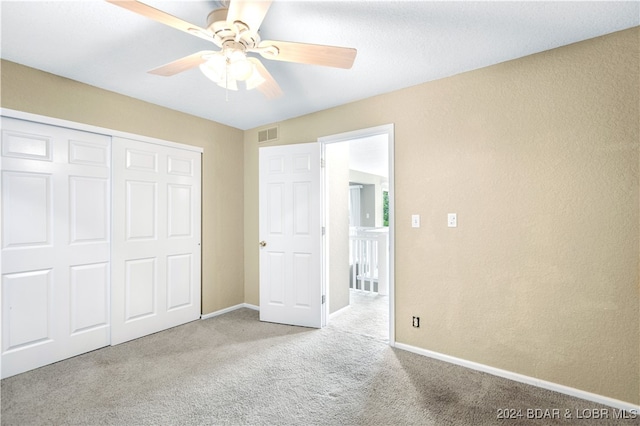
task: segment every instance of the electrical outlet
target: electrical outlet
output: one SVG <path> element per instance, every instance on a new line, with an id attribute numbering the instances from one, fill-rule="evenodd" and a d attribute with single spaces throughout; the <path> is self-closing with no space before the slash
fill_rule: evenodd
<path id="1" fill-rule="evenodd" d="M 412 324 L 414 328 L 419 328 L 420 326 L 420 318 L 416 316 L 413 316 Z"/>

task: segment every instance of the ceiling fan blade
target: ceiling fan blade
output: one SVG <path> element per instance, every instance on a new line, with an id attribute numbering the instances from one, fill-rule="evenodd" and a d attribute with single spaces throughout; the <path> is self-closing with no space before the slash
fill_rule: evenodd
<path id="1" fill-rule="evenodd" d="M 171 76 L 195 67 L 207 61 L 204 57 L 205 55 L 214 54 L 214 51 L 201 51 L 182 58 L 149 71 L 147 73 L 163 76 Z"/>
<path id="2" fill-rule="evenodd" d="M 280 97 L 283 93 L 277 82 L 275 80 L 261 62 L 256 58 L 251 57 L 246 59 L 250 60 L 255 66 L 257 71 L 265 80 L 263 83 L 256 87 L 266 98 L 272 99 Z"/>
<path id="3" fill-rule="evenodd" d="M 261 42 L 256 50 L 266 59 L 326 66 L 348 69 L 352 67 L 354 61 L 357 53 L 357 49 L 322 45 L 266 40 Z M 268 49 L 272 46 L 278 49 Z"/>
<path id="4" fill-rule="evenodd" d="M 253 33 L 257 32 L 273 0 L 257 0 L 253 1 L 231 0 L 228 10 L 227 21 L 230 22 L 240 21 L 246 24 Z"/>
<path id="5" fill-rule="evenodd" d="M 141 15 L 156 21 L 174 28 L 196 36 L 209 41 L 213 41 L 213 38 L 208 31 L 198 26 L 182 20 L 174 16 L 135 0 L 104 0 L 110 3 Z"/>

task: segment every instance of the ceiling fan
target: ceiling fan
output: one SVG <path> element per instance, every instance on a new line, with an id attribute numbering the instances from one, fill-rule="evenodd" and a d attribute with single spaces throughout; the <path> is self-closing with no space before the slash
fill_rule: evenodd
<path id="1" fill-rule="evenodd" d="M 275 80 L 257 57 L 248 57 L 247 53 L 257 53 L 266 59 L 334 67 L 348 69 L 352 67 L 357 51 L 352 48 L 268 40 L 261 40 L 258 31 L 261 24 L 273 0 L 258 0 L 252 1 L 232 0 L 228 1 L 228 6 L 214 10 L 208 15 L 206 28 L 202 28 L 138 1 L 134 0 L 105 0 L 108 2 L 156 21 L 214 43 L 219 47 L 219 51 L 200 51 L 152 70 L 148 73 L 164 76 L 171 76 L 198 66 L 203 74 L 219 85 L 229 90 L 237 90 L 237 81 L 244 81 L 248 90 L 256 88 L 268 98 L 276 98 L 282 95 L 282 91 Z"/>

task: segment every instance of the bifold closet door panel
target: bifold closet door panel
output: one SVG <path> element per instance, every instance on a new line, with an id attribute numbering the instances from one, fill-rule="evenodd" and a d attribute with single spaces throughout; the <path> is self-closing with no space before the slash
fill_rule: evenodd
<path id="1" fill-rule="evenodd" d="M 201 153 L 191 150 L 115 137 L 113 141 L 113 225 L 112 260 L 112 345 L 126 341 L 198 319 L 201 313 Z"/>
<path id="2" fill-rule="evenodd" d="M 7 377 L 110 344 L 110 163 L 110 137 L 102 135 L 10 118 L 2 117 L 1 135 L 2 269 L 1 285 L 2 331 L 2 378 Z"/>

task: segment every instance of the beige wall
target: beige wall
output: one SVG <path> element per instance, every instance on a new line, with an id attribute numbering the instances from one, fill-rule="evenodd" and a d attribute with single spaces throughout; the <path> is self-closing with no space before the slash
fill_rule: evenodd
<path id="1" fill-rule="evenodd" d="M 243 132 L 237 129 L 147 103 L 3 60 L 1 64 L 1 91 L 0 106 L 6 108 L 68 120 L 196 146 L 204 148 L 202 184 L 203 193 L 202 256 L 203 273 L 202 308 L 205 314 L 244 302 L 243 275 L 244 271 L 242 242 L 243 228 L 242 212 L 243 208 L 242 188 L 243 172 Z"/>
<path id="2" fill-rule="evenodd" d="M 328 243 L 328 256 L 329 313 L 333 313 L 349 305 L 350 300 L 349 291 L 350 272 L 349 267 L 349 148 L 348 142 L 326 144 L 325 153 L 326 166 L 325 170 L 327 183 L 325 192 L 327 201 L 325 206 L 326 210 Z"/>
<path id="3" fill-rule="evenodd" d="M 396 340 L 400 342 L 629 402 L 640 403 L 639 208 L 639 110 L 640 88 L 639 32 L 636 28 L 279 123 L 281 144 L 307 142 L 323 136 L 390 123 L 395 123 L 396 277 Z M 245 270 L 245 301 L 258 304 L 257 253 L 257 128 L 244 134 Z M 446 227 L 446 213 L 457 212 L 459 225 L 454 230 Z M 422 214 L 422 228 L 410 228 L 410 215 Z M 413 314 L 422 317 L 419 330 L 410 325 Z"/>
<path id="4" fill-rule="evenodd" d="M 373 210 L 369 212 L 362 211 L 362 215 L 369 213 L 372 224 L 367 226 L 383 227 L 383 216 L 384 210 L 383 195 L 383 184 L 386 183 L 388 187 L 388 179 L 383 176 L 381 176 L 354 170 L 350 170 L 350 181 L 353 183 L 367 184 L 374 185 L 373 194 L 369 194 L 374 198 L 373 203 Z M 367 218 L 361 218 L 363 224 L 365 219 Z"/>

